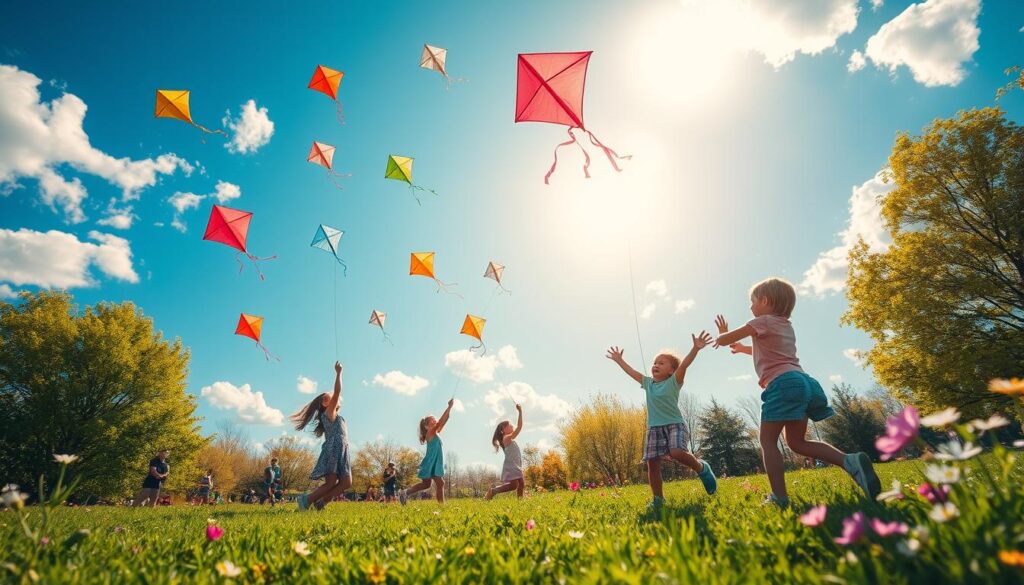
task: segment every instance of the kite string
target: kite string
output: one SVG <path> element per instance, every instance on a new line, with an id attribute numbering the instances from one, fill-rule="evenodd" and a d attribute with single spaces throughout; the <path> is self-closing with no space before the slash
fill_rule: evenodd
<path id="1" fill-rule="evenodd" d="M 337 264 L 335 264 L 333 274 L 333 314 L 334 336 L 335 356 L 337 360 L 339 355 L 338 348 L 338 334 L 337 311 Z"/>
<path id="2" fill-rule="evenodd" d="M 639 325 L 634 275 L 632 259 L 632 243 L 630 238 L 627 249 L 630 285 L 632 296 L 632 302 L 633 306 L 635 327 L 638 345 L 643 366 L 643 371 L 646 375 L 647 362 L 644 353 L 641 337 Z"/>

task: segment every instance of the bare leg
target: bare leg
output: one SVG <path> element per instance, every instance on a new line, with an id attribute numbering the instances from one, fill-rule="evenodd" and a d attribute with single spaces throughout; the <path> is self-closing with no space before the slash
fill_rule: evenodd
<path id="1" fill-rule="evenodd" d="M 778 438 L 786 423 L 782 422 L 762 422 L 760 429 L 760 441 L 764 465 L 773 494 L 780 500 L 787 497 L 787 492 L 785 482 L 783 458 L 778 445 Z"/>
<path id="2" fill-rule="evenodd" d="M 660 459 L 656 459 L 647 460 L 649 484 L 655 498 L 663 498 L 662 479 Z"/>
<path id="3" fill-rule="evenodd" d="M 328 473 L 323 484 L 310 493 L 308 497 L 308 501 L 311 505 L 321 498 L 333 489 L 340 480 L 337 474 Z"/>
<path id="4" fill-rule="evenodd" d="M 423 480 L 411 487 L 406 490 L 406 494 L 410 495 L 415 493 L 429 488 L 432 483 L 430 478 L 428 478 Z"/>
<path id="5" fill-rule="evenodd" d="M 828 443 L 810 440 L 806 440 L 807 424 L 807 418 L 800 421 L 786 421 L 785 426 L 785 438 L 789 448 L 799 454 L 828 462 L 839 467 L 843 466 L 845 454 Z"/>
<path id="6" fill-rule="evenodd" d="M 488 500 L 493 499 L 493 496 L 498 494 L 520 489 L 519 486 L 519 480 L 512 480 L 512 481 L 490 489 L 488 491 L 488 495 L 484 498 Z"/>
<path id="7" fill-rule="evenodd" d="M 521 499 L 524 495 L 525 485 L 525 478 L 521 478 L 517 480 L 518 484 L 516 490 L 517 498 Z"/>
<path id="8" fill-rule="evenodd" d="M 435 492 L 438 503 L 443 504 L 445 500 L 444 491 L 444 482 L 443 478 L 439 477 L 434 477 L 433 479 L 435 487 Z"/>
<path id="9" fill-rule="evenodd" d="M 329 490 L 318 498 L 325 504 L 331 502 L 336 497 L 340 495 L 352 485 L 351 476 L 346 476 L 344 477 L 340 477 L 335 485 Z M 311 497 L 309 501 L 313 501 Z"/>
<path id="10" fill-rule="evenodd" d="M 695 472 L 700 473 L 703 469 L 702 463 L 692 454 L 682 449 L 670 449 L 670 457 L 674 460 L 685 465 Z"/>

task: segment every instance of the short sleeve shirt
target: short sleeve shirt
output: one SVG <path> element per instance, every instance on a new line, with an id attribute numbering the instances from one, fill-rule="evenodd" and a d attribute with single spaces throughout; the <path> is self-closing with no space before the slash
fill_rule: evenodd
<path id="1" fill-rule="evenodd" d="M 272 484 L 280 480 L 281 474 L 281 468 L 278 466 L 268 466 L 265 470 L 264 481 L 269 484 Z M 270 479 L 266 479 L 269 475 Z"/>
<path id="2" fill-rule="evenodd" d="M 682 385 L 676 381 L 674 373 L 667 378 L 659 382 L 654 381 L 652 377 L 644 376 L 641 385 L 645 391 L 647 404 L 648 426 L 651 427 L 682 423 L 684 422 L 681 412 L 678 405 L 679 395 Z"/>
<path id="3" fill-rule="evenodd" d="M 747 324 L 753 328 L 755 332 L 752 342 L 752 354 L 755 370 L 759 378 L 759 384 L 763 388 L 780 375 L 789 371 L 803 371 L 796 356 L 795 332 L 789 319 L 778 315 L 763 315 L 750 320 Z"/>
<path id="4" fill-rule="evenodd" d="M 149 464 L 149 468 L 156 468 L 157 472 L 162 475 L 169 472 L 169 464 L 157 458 L 153 458 Z M 143 488 L 152 489 L 159 489 L 162 484 L 162 480 L 158 479 L 148 473 L 143 483 Z"/>

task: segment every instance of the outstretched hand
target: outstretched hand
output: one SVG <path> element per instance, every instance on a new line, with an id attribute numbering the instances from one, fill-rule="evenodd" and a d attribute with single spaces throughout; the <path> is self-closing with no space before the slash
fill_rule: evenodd
<path id="1" fill-rule="evenodd" d="M 694 348 L 698 350 L 702 349 L 707 346 L 711 344 L 713 340 L 710 334 L 702 330 L 699 335 L 693 334 L 691 335 Z"/>
<path id="2" fill-rule="evenodd" d="M 716 316 L 715 323 L 719 334 L 723 334 L 729 331 L 727 322 L 723 315 L 720 314 Z"/>
<path id="3" fill-rule="evenodd" d="M 336 361 L 334 368 L 336 374 L 340 374 L 342 372 L 343 368 L 343 367 L 340 363 L 340 361 Z"/>
<path id="4" fill-rule="evenodd" d="M 520 414 L 522 413 L 522 405 L 518 403 L 515 403 L 515 407 Z"/>
<path id="5" fill-rule="evenodd" d="M 448 408 L 451 409 L 453 407 L 454 403 L 454 398 L 451 398 L 448 402 Z"/>
<path id="6" fill-rule="evenodd" d="M 609 359 L 618 363 L 623 360 L 623 356 L 624 350 L 616 346 L 613 346 L 608 349 L 606 356 Z"/>

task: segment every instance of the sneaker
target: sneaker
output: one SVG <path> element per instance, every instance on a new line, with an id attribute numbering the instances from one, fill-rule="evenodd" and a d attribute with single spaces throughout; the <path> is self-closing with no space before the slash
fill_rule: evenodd
<path id="1" fill-rule="evenodd" d="M 299 496 L 297 501 L 299 510 L 302 511 L 306 510 L 308 507 L 308 495 L 304 493 Z"/>
<path id="2" fill-rule="evenodd" d="M 320 511 L 321 511 L 325 508 L 326 502 L 322 499 L 320 499 L 315 502 L 313 506 L 315 510 Z"/>
<path id="3" fill-rule="evenodd" d="M 404 506 L 407 504 L 408 495 L 407 494 L 407 489 L 403 489 L 398 492 L 398 498 L 401 505 Z"/>
<path id="4" fill-rule="evenodd" d="M 664 497 L 655 496 L 652 501 L 648 504 L 646 512 L 648 517 L 654 517 L 658 515 L 662 510 L 665 502 Z"/>
<path id="5" fill-rule="evenodd" d="M 867 454 L 861 452 L 859 453 L 847 454 L 844 459 L 843 467 L 866 494 L 874 501 L 881 491 L 881 486 L 880 481 L 874 470 L 870 459 Z"/>
<path id="6" fill-rule="evenodd" d="M 778 498 L 772 493 L 767 496 L 764 501 L 764 505 L 773 505 L 783 510 L 789 508 L 790 502 L 789 497 Z"/>
<path id="7" fill-rule="evenodd" d="M 494 496 L 493 491 L 490 487 L 483 498 L 487 501 L 491 500 Z"/>
<path id="8" fill-rule="evenodd" d="M 716 494 L 717 489 L 717 479 L 710 466 L 706 461 L 702 461 L 703 466 L 702 471 L 698 474 L 706 491 L 710 495 Z"/>

